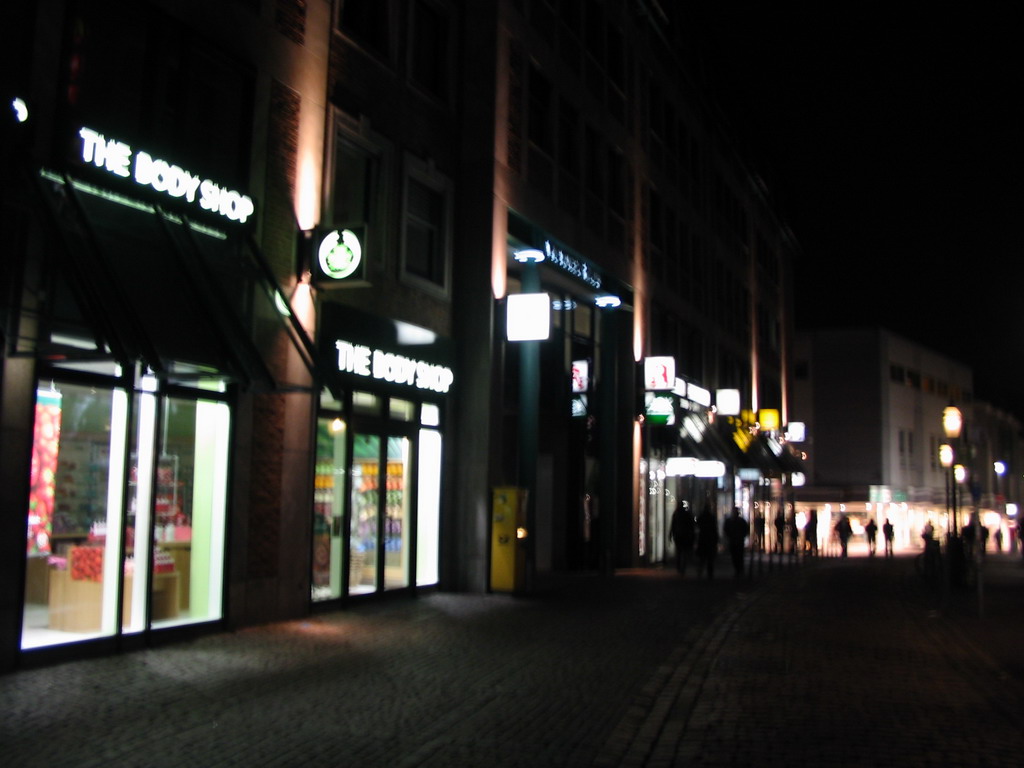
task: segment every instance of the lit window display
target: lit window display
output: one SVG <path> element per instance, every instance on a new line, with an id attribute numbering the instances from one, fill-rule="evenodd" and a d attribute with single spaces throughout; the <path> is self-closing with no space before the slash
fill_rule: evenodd
<path id="1" fill-rule="evenodd" d="M 133 434 L 129 441 L 129 398 L 124 390 L 57 382 L 37 393 L 30 503 L 27 518 L 26 588 L 21 646 L 28 649 L 188 623 L 213 620 L 221 617 L 230 408 L 221 402 L 162 397 L 144 387 L 135 397 Z"/>

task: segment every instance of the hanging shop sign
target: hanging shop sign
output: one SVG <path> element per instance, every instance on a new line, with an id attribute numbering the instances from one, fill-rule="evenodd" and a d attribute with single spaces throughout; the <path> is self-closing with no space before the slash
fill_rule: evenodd
<path id="1" fill-rule="evenodd" d="M 364 279 L 365 228 L 346 228 L 317 233 L 316 251 L 313 257 L 313 278 L 316 283 L 350 283 Z"/>
<path id="2" fill-rule="evenodd" d="M 454 375 L 451 369 L 447 367 L 339 339 L 335 343 L 337 354 L 337 369 L 341 372 L 443 394 L 449 391 L 454 381 Z"/>
<path id="3" fill-rule="evenodd" d="M 576 360 L 572 362 L 571 385 L 573 393 L 586 393 L 589 389 L 589 360 Z"/>
<path id="4" fill-rule="evenodd" d="M 675 407 L 674 398 L 670 395 L 659 395 L 649 391 L 645 396 L 645 410 L 644 414 L 647 422 L 653 425 L 673 425 L 675 422 Z"/>
<path id="5" fill-rule="evenodd" d="M 688 383 L 686 387 L 686 397 L 688 400 L 706 408 L 710 408 L 711 404 L 711 394 L 709 390 L 698 386 L 692 383 Z"/>
<path id="6" fill-rule="evenodd" d="M 740 414 L 741 406 L 740 391 L 737 389 L 720 389 L 716 391 L 716 405 L 717 413 L 722 416 L 736 416 Z"/>
<path id="7" fill-rule="evenodd" d="M 172 199 L 178 200 L 233 222 L 244 224 L 255 211 L 255 205 L 250 197 L 146 152 L 118 139 L 108 137 L 88 127 L 82 127 L 77 134 L 81 140 L 81 160 L 120 178 L 129 180 L 142 187 L 151 189 Z"/>
<path id="8" fill-rule="evenodd" d="M 644 377 L 646 390 L 664 390 L 669 391 L 673 390 L 676 384 L 675 365 L 675 359 L 670 356 L 661 356 L 657 357 L 645 357 L 644 362 Z"/>
<path id="9" fill-rule="evenodd" d="M 520 294 L 511 294 L 506 297 L 506 337 L 508 341 L 541 341 L 549 338 L 551 323 L 551 299 L 547 293 L 524 293 Z"/>

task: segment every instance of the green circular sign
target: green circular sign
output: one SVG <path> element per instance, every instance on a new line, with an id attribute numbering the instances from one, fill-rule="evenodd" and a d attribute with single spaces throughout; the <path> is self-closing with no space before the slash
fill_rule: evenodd
<path id="1" fill-rule="evenodd" d="M 338 281 L 349 277 L 355 273 L 362 261 L 362 249 L 358 237 L 350 230 L 335 230 L 326 235 L 321 242 L 318 251 L 318 258 L 320 269 L 325 276 Z"/>

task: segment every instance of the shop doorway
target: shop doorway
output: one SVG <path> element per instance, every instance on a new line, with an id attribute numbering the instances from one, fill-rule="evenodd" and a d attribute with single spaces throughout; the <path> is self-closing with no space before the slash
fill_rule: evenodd
<path id="1" fill-rule="evenodd" d="M 368 434 L 357 432 L 353 436 L 353 449 L 350 545 L 350 592 L 354 594 L 404 588 L 410 585 L 412 551 L 411 540 L 412 517 L 411 470 L 412 440 L 410 436 L 390 434 Z"/>
<path id="2" fill-rule="evenodd" d="M 326 391 L 321 396 L 321 411 L 317 421 L 311 598 L 315 602 L 437 584 L 439 575 L 440 510 L 443 439 L 440 428 L 440 410 L 437 405 L 359 392 L 353 393 L 349 402 Z"/>

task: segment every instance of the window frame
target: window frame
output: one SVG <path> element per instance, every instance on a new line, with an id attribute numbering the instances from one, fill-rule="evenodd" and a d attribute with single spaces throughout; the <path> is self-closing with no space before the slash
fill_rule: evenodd
<path id="1" fill-rule="evenodd" d="M 406 79 L 418 92 L 431 99 L 449 106 L 454 102 L 455 56 L 457 41 L 457 30 L 455 24 L 455 16 L 448 4 L 437 0 L 415 0 L 409 7 L 407 26 L 408 54 L 406 58 Z M 418 27 L 418 17 L 420 6 L 427 6 L 437 14 L 440 26 L 444 30 L 446 37 L 442 60 L 440 66 L 442 82 L 438 91 L 433 90 L 416 76 L 416 64 L 418 47 L 420 42 L 416 34 Z"/>
<path id="2" fill-rule="evenodd" d="M 451 294 L 452 272 L 453 211 L 454 189 L 452 181 L 436 169 L 432 162 L 426 162 L 408 153 L 405 157 L 402 181 L 401 199 L 400 260 L 399 270 L 401 282 L 441 299 L 449 299 Z M 408 266 L 408 228 L 410 217 L 409 203 L 410 179 L 441 195 L 440 250 L 443 262 L 441 269 L 443 284 L 410 272 Z"/>
<path id="3" fill-rule="evenodd" d="M 357 225 L 366 225 L 366 242 L 364 246 L 364 257 L 367 261 L 365 276 L 370 283 L 385 267 L 391 239 L 391 202 L 394 188 L 393 177 L 394 149 L 392 143 L 382 136 L 367 129 L 364 123 L 354 125 L 352 120 L 338 109 L 334 107 L 330 138 L 325 156 L 325 167 L 322 206 L 322 226 L 338 227 Z M 376 167 L 375 189 L 371 191 L 369 203 L 369 214 L 363 222 L 348 220 L 335 220 L 336 181 L 338 173 L 336 168 L 339 157 L 338 146 L 341 141 L 346 142 L 374 159 Z"/>

